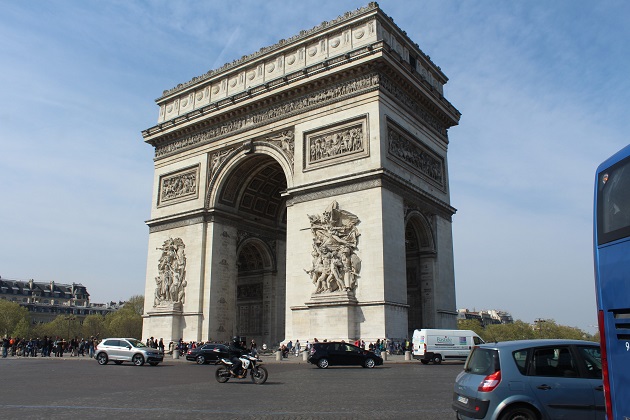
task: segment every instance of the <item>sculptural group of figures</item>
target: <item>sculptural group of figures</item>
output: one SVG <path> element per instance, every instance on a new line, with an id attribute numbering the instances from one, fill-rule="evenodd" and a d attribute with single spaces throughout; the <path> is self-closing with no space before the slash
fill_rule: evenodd
<path id="1" fill-rule="evenodd" d="M 313 238 L 312 267 L 307 272 L 316 288 L 315 293 L 343 291 L 354 291 L 357 286 L 357 278 L 361 268 L 361 259 L 354 253 L 357 249 L 359 235 L 356 225 L 360 222 L 356 216 L 344 210 L 340 210 L 338 202 L 334 201 L 321 215 L 308 215 L 310 221 Z"/>
<path id="2" fill-rule="evenodd" d="M 177 302 L 184 303 L 186 282 L 185 277 L 186 258 L 184 252 L 185 246 L 181 238 L 166 240 L 161 248 L 156 249 L 163 251 L 158 263 L 158 269 L 159 275 L 155 277 L 156 285 L 154 300 L 154 307 L 166 302 Z"/>

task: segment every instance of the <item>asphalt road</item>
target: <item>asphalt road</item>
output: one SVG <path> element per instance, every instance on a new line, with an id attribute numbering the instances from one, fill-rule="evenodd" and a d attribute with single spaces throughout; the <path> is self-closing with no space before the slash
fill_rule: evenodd
<path id="1" fill-rule="evenodd" d="M 306 363 L 277 362 L 265 364 L 269 371 L 269 379 L 265 385 L 254 385 L 249 378 L 220 384 L 214 378 L 215 366 L 168 360 L 156 367 L 147 366 L 137 367 L 130 364 L 99 366 L 94 359 L 24 359 L 0 359 L 0 419 L 66 419 L 70 418 L 93 419 L 116 418 L 151 419 L 173 418 L 192 419 L 201 418 L 244 419 L 390 419 L 397 418 L 439 420 L 456 418 L 450 407 L 454 380 L 464 363 L 453 362 L 440 365 L 422 365 L 418 362 L 390 363 L 370 370 L 359 367 L 333 367 L 323 370 Z"/>

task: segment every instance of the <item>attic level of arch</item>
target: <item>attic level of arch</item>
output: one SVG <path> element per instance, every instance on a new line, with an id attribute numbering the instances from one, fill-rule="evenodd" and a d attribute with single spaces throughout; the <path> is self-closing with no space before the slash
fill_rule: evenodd
<path id="1" fill-rule="evenodd" d="M 294 75 L 288 75 L 272 83 L 233 96 L 145 130 L 141 133 L 147 142 L 155 147 L 155 161 L 193 147 L 268 124 L 280 119 L 375 90 L 386 93 L 412 112 L 419 115 L 444 142 L 448 143 L 447 129 L 458 123 L 461 114 L 417 72 L 393 50 L 381 41 L 355 52 L 355 56 L 350 53 L 305 69 Z M 372 55 L 382 51 L 374 60 L 332 73 L 321 74 L 317 79 L 312 77 L 358 58 L 357 54 Z M 281 87 L 286 87 L 275 95 L 261 96 Z"/>

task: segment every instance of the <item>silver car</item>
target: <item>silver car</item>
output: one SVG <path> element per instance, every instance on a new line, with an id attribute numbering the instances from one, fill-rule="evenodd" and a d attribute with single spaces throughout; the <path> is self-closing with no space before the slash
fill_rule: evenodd
<path id="1" fill-rule="evenodd" d="M 104 365 L 111 361 L 117 364 L 121 364 L 126 361 L 131 362 L 137 366 L 142 366 L 146 362 L 152 366 L 156 366 L 163 361 L 164 354 L 160 350 L 151 348 L 147 346 L 139 340 L 132 338 L 108 338 L 101 341 L 97 346 L 95 350 L 95 358 L 100 365 Z"/>
<path id="2" fill-rule="evenodd" d="M 600 347 L 597 343 L 577 340 L 523 340 L 480 345 L 473 348 L 467 360 L 463 371 L 456 377 L 452 406 L 459 419 L 528 420 L 559 419 L 586 420 L 605 420 L 605 414 Z"/>

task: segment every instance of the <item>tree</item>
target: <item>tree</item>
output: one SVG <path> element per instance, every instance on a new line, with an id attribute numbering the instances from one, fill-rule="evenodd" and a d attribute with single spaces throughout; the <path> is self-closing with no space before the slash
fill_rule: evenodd
<path id="1" fill-rule="evenodd" d="M 31 334 L 31 327 L 30 323 L 26 318 L 22 318 L 17 324 L 13 331 L 12 337 L 16 337 L 29 339 L 32 338 L 30 332 Z"/>
<path id="2" fill-rule="evenodd" d="M 142 329 L 142 317 L 132 310 L 125 310 L 124 308 L 109 314 L 105 318 L 105 322 L 109 335 L 119 337 L 125 337 L 141 339 Z"/>
<path id="3" fill-rule="evenodd" d="M 481 328 L 479 322 L 474 320 L 458 320 L 458 325 L 459 329 L 470 329 L 477 333 L 484 341 L 489 342 L 509 341 L 527 339 L 545 338 L 550 339 L 577 339 L 598 342 L 598 337 L 586 333 L 578 328 L 559 325 L 552 319 L 549 320 L 537 319 L 534 325 L 518 320 L 509 324 L 491 324 Z"/>
<path id="4" fill-rule="evenodd" d="M 461 330 L 471 330 L 481 337 L 482 337 L 483 331 L 483 327 L 480 321 L 479 320 L 471 319 L 458 319 L 458 329 Z"/>
<path id="5" fill-rule="evenodd" d="M 124 305 L 122 309 L 128 309 L 132 311 L 138 315 L 142 316 L 144 312 L 144 296 L 140 295 L 134 295 L 127 300 Z"/>
<path id="6" fill-rule="evenodd" d="M 487 326 L 481 336 L 486 342 L 490 342 L 509 341 L 535 338 L 534 332 L 530 324 L 518 320 L 510 324 L 492 324 Z"/>
<path id="7" fill-rule="evenodd" d="M 105 317 L 101 315 L 93 314 L 94 315 L 89 315 L 84 319 L 81 331 L 83 337 L 98 337 L 103 338 L 109 335 L 106 329 Z"/>
<path id="8" fill-rule="evenodd" d="M 10 302 L 0 298 L 0 336 L 8 336 L 12 334 L 20 322 L 23 318 L 28 324 L 30 317 L 27 309 L 14 302 Z"/>

